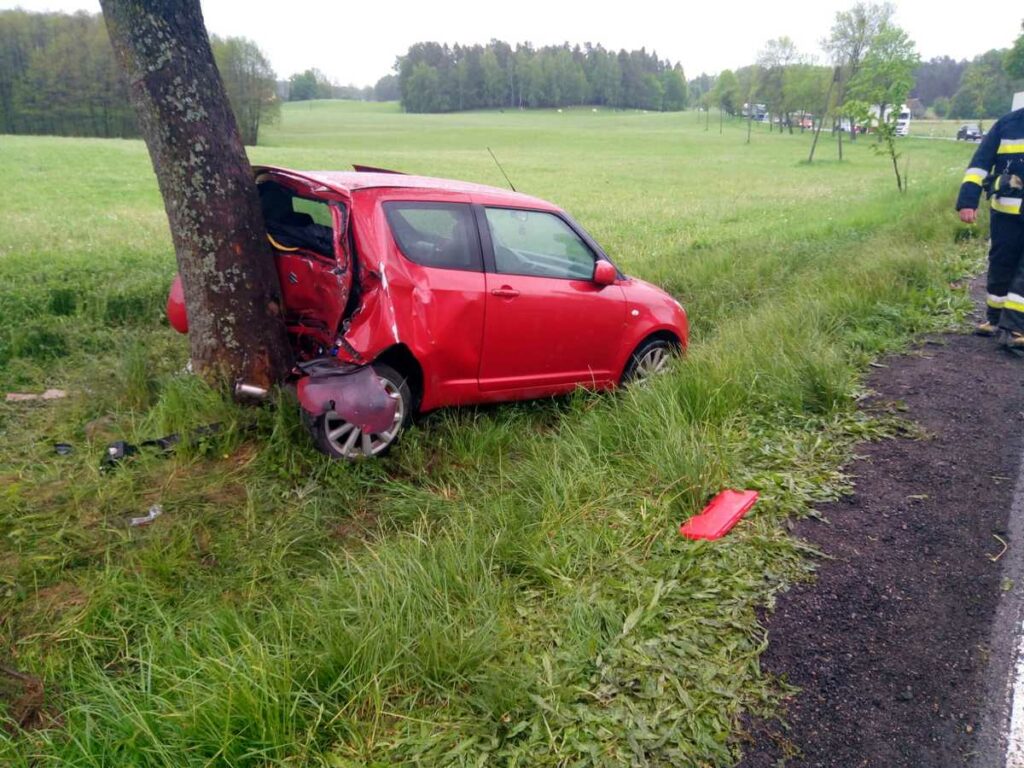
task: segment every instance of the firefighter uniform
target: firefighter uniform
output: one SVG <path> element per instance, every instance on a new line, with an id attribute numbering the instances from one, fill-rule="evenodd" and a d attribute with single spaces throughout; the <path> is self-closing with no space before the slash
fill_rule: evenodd
<path id="1" fill-rule="evenodd" d="M 1010 333 L 1009 344 L 1024 347 L 1024 215 L 1021 210 L 1024 190 L 1024 108 L 1012 112 L 999 119 L 982 140 L 964 176 L 956 206 L 957 210 L 978 208 L 983 188 L 990 190 L 991 224 L 991 243 L 987 281 L 987 322 Z"/>

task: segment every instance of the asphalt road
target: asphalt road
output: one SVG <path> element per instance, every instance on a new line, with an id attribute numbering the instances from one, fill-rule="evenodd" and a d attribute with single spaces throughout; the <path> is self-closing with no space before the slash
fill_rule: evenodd
<path id="1" fill-rule="evenodd" d="M 829 557 L 819 563 L 817 582 L 798 586 L 779 598 L 775 612 L 767 620 L 769 646 L 761 661 L 764 670 L 801 689 L 787 701 L 781 722 L 749 722 L 742 768 L 954 768 L 1024 768 L 1024 456 L 1024 361 L 997 350 L 994 341 L 965 334 L 928 338 L 911 354 L 886 360 L 867 383 L 876 393 L 866 407 L 913 421 L 924 433 L 862 446 L 849 470 L 855 478 L 854 494 L 820 509 L 827 523 L 812 519 L 799 523 L 796 533 Z"/>

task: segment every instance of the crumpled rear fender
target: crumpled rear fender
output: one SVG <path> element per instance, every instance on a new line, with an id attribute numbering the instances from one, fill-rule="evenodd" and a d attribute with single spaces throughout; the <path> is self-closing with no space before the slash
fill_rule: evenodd
<path id="1" fill-rule="evenodd" d="M 364 432 L 371 433 L 383 432 L 393 425 L 398 402 L 388 394 L 381 380 L 370 366 L 343 366 L 325 365 L 306 369 L 310 372 L 296 381 L 298 399 L 303 409 L 315 418 L 331 410 Z"/>

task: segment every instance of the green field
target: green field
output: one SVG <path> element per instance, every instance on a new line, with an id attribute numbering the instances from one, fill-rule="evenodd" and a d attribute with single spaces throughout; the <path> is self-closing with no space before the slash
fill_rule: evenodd
<path id="1" fill-rule="evenodd" d="M 251 159 L 298 168 L 343 168 L 354 162 L 501 185 L 489 146 L 519 188 L 568 208 L 626 271 L 663 285 L 688 307 L 694 331 L 690 352 L 670 373 L 642 389 L 527 404 L 443 411 L 423 417 L 389 459 L 352 465 L 332 463 L 315 453 L 293 408 L 241 409 L 182 373 L 188 348 L 161 316 L 174 262 L 166 221 L 144 146 L 132 142 L 0 136 L 0 369 L 0 391 L 68 390 L 67 400 L 0 405 L 0 664 L 0 764 L 18 766 L 435 766 L 733 765 L 742 750 L 741 713 L 770 714 L 786 688 L 758 671 L 766 639 L 756 613 L 782 589 L 813 572 L 814 556 L 788 534 L 788 523 L 848 487 L 840 468 L 857 440 L 893 435 L 900 423 L 857 413 L 865 366 L 922 331 L 960 326 L 969 304 L 963 282 L 984 251 L 980 238 L 959 237 L 951 202 L 972 148 L 955 142 L 904 140 L 910 192 L 899 196 L 888 162 L 865 140 L 847 146 L 844 163 L 826 141 L 814 166 L 804 165 L 810 135 L 767 135 L 759 125 L 749 146 L 741 122 L 706 131 L 696 115 L 568 111 L 412 116 L 387 105 L 289 104 Z M 718 543 L 688 543 L 677 526 L 722 487 L 754 487 L 764 494 L 750 517 Z M 166 458 L 148 452 L 109 474 L 97 467 L 107 441 L 142 439 L 215 421 L 227 426 Z M 38 705 L 12 669 L 44 681 L 46 705 Z M 165 513 L 147 528 L 126 525 L 156 502 Z M 55 440 L 74 444 L 71 456 L 54 455 Z M 32 714 L 29 730 L 12 725 Z"/>

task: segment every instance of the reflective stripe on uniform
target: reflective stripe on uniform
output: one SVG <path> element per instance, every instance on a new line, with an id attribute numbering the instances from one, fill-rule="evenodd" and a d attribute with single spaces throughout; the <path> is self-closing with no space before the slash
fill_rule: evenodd
<path id="1" fill-rule="evenodd" d="M 296 247 L 288 247 L 281 244 L 276 241 L 273 237 L 268 234 L 268 239 L 274 248 L 283 251 L 295 251 L 300 250 Z"/>
<path id="2" fill-rule="evenodd" d="M 1006 297 L 1003 307 L 1005 309 L 1024 313 L 1024 296 L 1010 292 Z"/>
<path id="3" fill-rule="evenodd" d="M 988 294 L 986 303 L 990 307 L 998 309 L 1002 309 L 1005 305 L 1007 297 L 1005 296 L 997 296 L 992 294 Z"/>
<path id="4" fill-rule="evenodd" d="M 1022 198 L 998 197 L 993 197 L 991 201 L 991 208 L 995 211 L 1007 214 L 1021 214 Z"/>
<path id="5" fill-rule="evenodd" d="M 1002 139 L 999 147 L 996 154 L 1024 154 L 1024 138 L 1015 138 L 1013 139 Z"/>
<path id="6" fill-rule="evenodd" d="M 962 183 L 973 183 L 981 186 L 988 173 L 984 168 L 972 167 L 965 172 Z"/>

